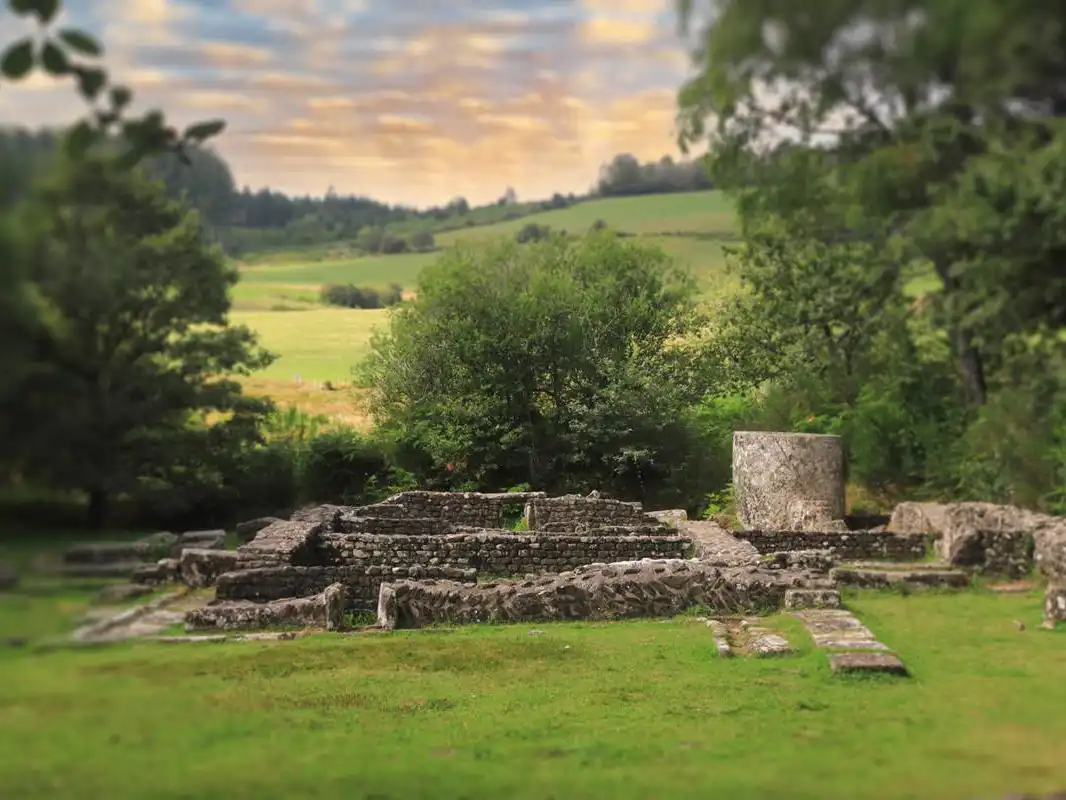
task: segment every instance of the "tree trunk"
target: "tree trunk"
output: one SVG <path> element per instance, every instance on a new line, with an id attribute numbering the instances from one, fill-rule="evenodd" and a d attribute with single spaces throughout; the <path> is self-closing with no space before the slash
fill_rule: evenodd
<path id="1" fill-rule="evenodd" d="M 985 404 L 987 397 L 987 389 L 982 354 L 973 341 L 972 333 L 954 322 L 950 322 L 955 354 L 958 361 L 962 380 L 964 396 L 968 404 L 978 406 Z M 958 280 L 951 274 L 949 265 L 936 263 L 934 267 L 941 280 L 945 293 L 949 298 L 957 294 L 960 288 Z"/>
<path id="2" fill-rule="evenodd" d="M 960 328 L 955 329 L 955 347 L 961 370 L 964 395 L 969 404 L 977 406 L 984 405 L 987 398 L 987 389 L 984 371 L 983 359 L 980 350 L 974 345 L 972 334 Z"/>
<path id="3" fill-rule="evenodd" d="M 109 497 L 107 491 L 103 489 L 95 488 L 88 490 L 89 498 L 89 502 L 87 514 L 87 524 L 90 529 L 95 530 L 100 530 L 106 525 L 109 502 Z"/>

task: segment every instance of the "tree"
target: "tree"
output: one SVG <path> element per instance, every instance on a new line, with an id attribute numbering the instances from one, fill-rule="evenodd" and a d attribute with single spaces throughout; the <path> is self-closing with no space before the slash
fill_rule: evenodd
<path id="1" fill-rule="evenodd" d="M 1003 337 L 1040 327 L 1062 311 L 1064 291 L 1056 248 L 1047 248 L 1036 258 L 1055 278 L 1050 284 L 1030 266 L 992 264 L 959 237 L 961 194 L 996 212 L 998 230 L 1021 232 L 1010 218 L 1027 215 L 1026 229 L 1035 230 L 1059 214 L 1046 201 L 1021 209 L 1015 202 L 1038 194 L 1043 183 L 1032 169 L 1023 174 L 1034 186 L 1012 198 L 1009 192 L 990 193 L 987 179 L 991 162 L 1022 161 L 1040 149 L 1044 160 L 1061 150 L 1061 117 L 1066 111 L 1066 62 L 1061 58 L 1066 30 L 1049 24 L 1046 3 L 987 0 L 966 4 L 945 0 L 916 0 L 871 4 L 855 0 L 807 9 L 763 0 L 717 2 L 712 21 L 699 33 L 698 73 L 680 92 L 680 126 L 683 145 L 711 137 L 718 181 L 764 189 L 775 180 L 772 147 L 783 140 L 830 151 L 834 179 L 851 196 L 851 222 L 857 220 L 867 240 L 895 250 L 901 264 L 924 265 L 940 284 L 939 304 L 952 341 L 963 388 L 971 406 L 983 405 Z M 979 324 L 974 312 L 1003 294 L 1004 281 L 1010 285 L 1026 284 L 1028 298 L 1050 289 L 1051 301 L 1025 307 L 1029 316 L 1009 315 Z M 798 186 L 788 195 L 776 193 L 777 214 L 806 205 Z M 681 2 L 684 17 L 692 13 L 694 2 Z"/>
<path id="2" fill-rule="evenodd" d="M 128 168 L 151 153 L 172 152 L 184 159 L 184 149 L 221 133 L 225 123 L 219 120 L 190 124 L 181 135 L 167 124 L 163 114 L 155 109 L 137 118 L 127 113 L 133 96 L 129 88 L 110 82 L 107 72 L 96 62 L 103 54 L 103 47 L 95 38 L 81 30 L 69 28 L 53 31 L 51 27 L 62 7 L 61 0 L 9 0 L 8 7 L 14 15 L 34 19 L 40 28 L 38 36 L 19 39 L 0 50 L 0 80 L 14 82 L 26 79 L 37 67 L 56 79 L 72 78 L 82 99 L 88 104 L 90 115 L 73 127 L 65 140 L 67 152 L 76 157 L 117 133 L 126 146 L 120 162 Z M 15 240 L 12 222 L 3 217 L 3 208 L 19 199 L 29 186 L 30 169 L 37 167 L 43 150 L 23 135 L 7 153 L 0 153 L 0 345 L 0 402 L 14 390 L 22 373 L 32 367 L 27 358 L 30 337 L 38 334 L 46 322 L 37 288 L 28 282 L 21 256 L 21 244 Z M 27 151 L 27 143 L 34 157 L 20 162 L 7 156 Z"/>
<path id="3" fill-rule="evenodd" d="M 27 282 L 37 290 L 50 325 L 39 329 L 32 343 L 32 370 L 2 406 L 3 435 L 26 475 L 54 488 L 83 490 L 88 494 L 90 524 L 103 524 L 111 498 L 135 490 L 143 478 L 169 478 L 178 470 L 202 464 L 208 453 L 255 439 L 259 416 L 271 406 L 267 401 L 245 397 L 232 377 L 266 366 L 273 357 L 258 348 L 249 329 L 228 325 L 229 293 L 238 276 L 216 250 L 204 248 L 199 216 L 166 197 L 162 187 L 102 156 L 63 160 L 54 178 L 36 191 L 15 213 Z"/>
<path id="4" fill-rule="evenodd" d="M 357 247 L 367 253 L 376 253 L 380 251 L 385 237 L 385 233 L 381 228 L 374 226 L 366 226 L 359 231 L 356 240 Z"/>
<path id="5" fill-rule="evenodd" d="M 430 251 L 436 248 L 435 238 L 430 231 L 421 230 L 414 233 L 410 238 L 411 247 L 416 250 L 421 251 Z"/>
<path id="6" fill-rule="evenodd" d="M 572 242 L 556 236 L 524 247 L 504 240 L 489 246 L 449 250 L 424 271 L 416 298 L 393 313 L 388 332 L 376 336 L 361 377 L 373 389 L 375 418 L 387 428 L 403 430 L 407 439 L 421 441 L 441 476 L 451 464 L 450 481 L 503 487 L 523 482 L 546 489 L 600 486 L 630 496 L 645 496 L 670 472 L 674 449 L 688 441 L 687 412 L 702 393 L 698 353 L 683 342 L 702 324 L 696 309 L 694 284 L 659 250 L 604 234 Z"/>

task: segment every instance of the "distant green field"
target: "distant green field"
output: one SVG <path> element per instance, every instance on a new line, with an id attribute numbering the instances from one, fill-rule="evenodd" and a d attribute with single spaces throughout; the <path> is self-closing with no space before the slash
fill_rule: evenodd
<path id="1" fill-rule="evenodd" d="M 611 198 L 585 202 L 563 209 L 543 212 L 510 221 L 440 234 L 437 238 L 438 245 L 446 246 L 462 241 L 475 241 L 498 236 L 510 236 L 531 222 L 577 233 L 589 229 L 599 218 L 615 230 L 632 233 L 658 233 L 683 231 L 703 233 L 714 232 L 733 233 L 733 214 L 726 197 L 719 191 L 696 192 Z"/>
<path id="2" fill-rule="evenodd" d="M 280 356 L 276 362 L 256 377 L 282 381 L 320 381 L 349 382 L 352 366 L 367 352 L 372 331 L 386 322 L 388 312 L 376 310 L 358 310 L 318 307 L 312 310 L 294 311 L 235 311 L 231 316 L 233 323 L 246 325 L 258 333 L 263 346 Z"/>

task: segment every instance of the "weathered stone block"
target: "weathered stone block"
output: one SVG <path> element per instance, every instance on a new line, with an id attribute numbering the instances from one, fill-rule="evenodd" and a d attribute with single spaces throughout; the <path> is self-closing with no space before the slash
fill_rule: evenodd
<path id="1" fill-rule="evenodd" d="M 215 585 L 219 576 L 236 568 L 238 561 L 238 554 L 233 551 L 191 548 L 186 548 L 182 553 L 180 560 L 180 573 L 182 581 L 191 588 L 202 588 Z"/>
<path id="2" fill-rule="evenodd" d="M 839 591 L 834 589 L 789 589 L 785 594 L 784 606 L 788 609 L 814 609 L 841 608 L 841 597 Z"/>
<path id="3" fill-rule="evenodd" d="M 170 549 L 170 557 L 180 559 L 183 551 L 188 548 L 197 549 L 225 550 L 226 534 L 224 530 L 216 529 L 214 530 L 188 531 L 180 534 Z"/>
<path id="4" fill-rule="evenodd" d="M 846 652 L 829 654 L 830 667 L 833 673 L 880 673 L 907 676 L 907 669 L 897 655 L 886 652 Z"/>
<path id="5" fill-rule="evenodd" d="M 1066 584 L 1053 584 L 1048 586 L 1045 592 L 1044 613 L 1044 621 L 1053 627 L 1061 623 L 1066 623 Z"/>
<path id="6" fill-rule="evenodd" d="M 235 527 L 235 531 L 240 541 L 244 543 L 251 541 L 261 530 L 274 523 L 283 521 L 276 517 L 261 517 L 239 523 Z"/>
<path id="7" fill-rule="evenodd" d="M 130 577 L 131 582 L 141 584 L 159 584 L 178 580 L 180 576 L 180 559 L 166 558 L 153 563 L 140 565 L 133 570 Z"/>
<path id="8" fill-rule="evenodd" d="M 843 519 L 845 510 L 843 445 L 840 437 L 809 434 L 745 431 L 735 431 L 733 439 L 733 483 L 736 493 L 737 515 L 742 528 L 753 530 L 825 530 L 828 524 Z"/>
<path id="9" fill-rule="evenodd" d="M 344 588 L 337 583 L 327 587 L 322 593 L 309 597 L 292 598 L 259 604 L 246 601 L 220 602 L 187 612 L 185 619 L 187 632 L 212 629 L 234 630 L 281 626 L 295 626 L 323 628 L 333 630 L 343 627 Z"/>

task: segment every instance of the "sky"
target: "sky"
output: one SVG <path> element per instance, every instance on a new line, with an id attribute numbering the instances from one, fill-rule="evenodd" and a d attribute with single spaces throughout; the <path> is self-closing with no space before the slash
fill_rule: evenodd
<path id="1" fill-rule="evenodd" d="M 231 166 L 238 186 L 269 187 L 290 193 L 320 195 L 328 189 L 422 207 L 463 196 L 473 204 L 492 202 L 512 186 L 520 199 L 539 199 L 557 192 L 585 192 L 595 181 L 601 166 L 622 151 L 646 160 L 678 154 L 674 129 L 676 94 L 688 72 L 687 47 L 678 32 L 674 0 L 68 0 L 59 26 L 77 26 L 99 37 L 106 49 L 104 63 L 114 78 L 135 90 L 135 110 L 159 107 L 177 124 L 221 117 L 229 124 L 214 145 Z M 0 91 L 0 124 L 49 125 L 71 122 L 80 112 L 71 84 L 38 76 Z M 17 26 L 4 14 L 5 30 Z"/>

